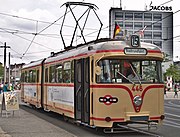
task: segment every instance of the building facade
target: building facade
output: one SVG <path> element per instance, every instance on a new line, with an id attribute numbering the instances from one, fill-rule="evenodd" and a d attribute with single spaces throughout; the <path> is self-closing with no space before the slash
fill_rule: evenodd
<path id="1" fill-rule="evenodd" d="M 172 63 L 173 59 L 173 12 L 150 11 L 139 11 L 123 10 L 120 8 L 111 8 L 109 11 L 109 37 L 112 38 L 113 36 L 114 30 L 114 26 L 115 22 L 120 26 L 121 30 L 121 32 L 115 37 L 117 38 L 123 35 L 126 29 L 128 34 L 140 33 L 143 28 L 146 28 L 141 38 L 141 41 L 151 43 L 153 43 L 160 47 L 165 54 L 167 54 Z M 167 67 L 166 64 L 165 67 Z"/>
<path id="2" fill-rule="evenodd" d="M 7 80 L 8 82 L 10 77 L 10 83 L 16 83 L 20 82 L 21 74 L 21 68 L 24 67 L 22 66 L 26 64 L 24 63 L 20 63 L 22 64 L 18 64 L 10 65 L 10 71 L 9 70 L 9 68 L 7 68 L 6 75 L 6 82 Z M 10 73 L 10 74 L 9 76 L 9 71 Z"/>

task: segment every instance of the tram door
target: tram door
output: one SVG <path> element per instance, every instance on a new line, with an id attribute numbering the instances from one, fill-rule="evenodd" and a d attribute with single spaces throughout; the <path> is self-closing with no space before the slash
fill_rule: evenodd
<path id="1" fill-rule="evenodd" d="M 89 74 L 89 58 L 85 58 L 87 59 L 83 59 L 75 60 L 74 65 L 75 63 L 74 69 L 75 67 L 75 93 L 75 106 L 75 119 L 85 123 L 89 123 L 90 111 L 90 90 L 89 83 L 90 85 Z"/>

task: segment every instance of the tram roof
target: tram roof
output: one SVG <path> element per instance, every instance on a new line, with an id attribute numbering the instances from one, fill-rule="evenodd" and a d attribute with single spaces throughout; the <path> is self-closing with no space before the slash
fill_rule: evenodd
<path id="1" fill-rule="evenodd" d="M 54 56 L 52 56 L 48 57 L 45 61 L 45 63 L 53 62 L 58 60 L 62 60 L 70 58 L 77 57 L 81 55 L 88 55 L 100 52 L 113 51 L 124 51 L 124 48 L 128 47 L 132 47 L 127 44 L 127 41 L 121 40 L 115 40 L 109 39 L 107 40 L 100 40 L 99 42 L 97 41 L 93 41 L 95 42 L 80 45 L 69 50 L 62 51 L 58 53 L 55 53 Z M 144 48 L 148 50 L 146 51 L 156 51 L 161 52 L 161 49 L 157 46 L 153 44 L 149 43 L 141 42 L 141 44 L 140 48 Z"/>
<path id="2" fill-rule="evenodd" d="M 41 59 L 36 61 L 31 61 L 31 62 L 23 66 L 22 69 L 31 67 L 40 65 L 43 61 L 45 59 Z"/>
<path id="3" fill-rule="evenodd" d="M 85 44 L 81 44 L 76 47 L 73 47 L 70 49 L 58 52 L 59 53 L 54 53 L 54 55 L 46 58 L 35 61 L 30 62 L 30 63 L 23 66 L 23 70 L 24 68 L 28 68 L 38 66 L 45 60 L 45 63 L 49 63 L 57 61 L 66 60 L 64 59 L 74 58 L 79 56 L 88 55 L 94 54 L 99 52 L 114 51 L 124 51 L 124 48 L 129 47 L 130 47 L 127 43 L 127 41 L 121 40 L 116 40 L 105 38 L 107 39 L 101 39 L 90 42 Z M 144 48 L 151 51 L 156 51 L 161 52 L 161 51 L 159 47 L 153 44 L 149 43 L 141 42 L 141 44 L 140 48 Z"/>

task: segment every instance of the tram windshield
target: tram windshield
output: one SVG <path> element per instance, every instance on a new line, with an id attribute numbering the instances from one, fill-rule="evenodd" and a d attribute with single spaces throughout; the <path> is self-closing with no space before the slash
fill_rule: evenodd
<path id="1" fill-rule="evenodd" d="M 100 75 L 96 75 L 96 82 L 99 83 L 140 83 L 158 83 L 162 82 L 162 73 L 161 69 L 162 69 L 160 61 L 150 60 L 127 60 L 109 59 L 103 59 L 98 62 L 98 65 L 101 69 L 101 73 Z"/>

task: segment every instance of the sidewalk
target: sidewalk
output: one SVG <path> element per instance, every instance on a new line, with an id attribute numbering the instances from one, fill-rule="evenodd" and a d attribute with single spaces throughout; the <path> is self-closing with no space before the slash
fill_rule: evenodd
<path id="1" fill-rule="evenodd" d="M 74 137 L 76 136 L 72 134 L 42 119 L 41 119 L 34 115 L 25 111 L 26 110 L 21 109 L 20 110 L 14 111 L 14 117 L 12 113 L 13 112 L 8 112 L 12 114 L 11 115 L 9 114 L 7 118 L 6 115 L 3 115 L 3 117 L 0 117 L 0 137 Z"/>
<path id="2" fill-rule="evenodd" d="M 180 99 L 180 90 L 178 93 L 178 98 L 177 97 L 177 96 L 174 98 L 174 92 L 173 91 L 169 91 L 165 93 L 167 94 L 165 96 L 164 94 L 164 99 L 174 99 L 178 99 L 178 100 Z"/>
<path id="3" fill-rule="evenodd" d="M 20 108 L 19 110 L 11 111 L 2 110 L 2 115 L 0 110 L 0 137 L 74 137 L 76 136 L 72 134 L 50 123 L 28 112 Z M 20 101 L 20 96 L 18 96 L 18 97 Z M 22 105 L 21 101 L 20 104 Z M 1 102 L 0 105 L 2 106 Z M 19 90 L 17 93 L 19 92 L 20 94 Z"/>

